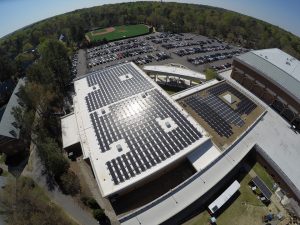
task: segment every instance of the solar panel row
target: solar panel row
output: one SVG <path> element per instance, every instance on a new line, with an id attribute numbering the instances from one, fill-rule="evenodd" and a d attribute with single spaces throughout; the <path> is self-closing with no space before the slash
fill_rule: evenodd
<path id="1" fill-rule="evenodd" d="M 224 136 L 228 138 L 233 134 L 231 125 L 224 119 L 206 103 L 206 102 L 199 98 L 193 97 L 189 97 L 185 102 L 213 128 L 220 136 Z"/>
<path id="2" fill-rule="evenodd" d="M 188 105 L 200 116 L 222 137 L 229 138 L 233 133 L 232 128 L 232 124 L 236 126 L 241 127 L 245 124 L 240 115 L 249 114 L 258 106 L 241 93 L 228 84 L 227 83 L 223 83 L 210 88 L 207 91 L 207 95 L 204 96 L 196 93 L 184 99 L 185 105 Z M 222 100 L 219 96 L 226 92 L 229 92 L 238 97 L 240 101 L 237 105 L 236 109 L 232 108 Z"/>
<path id="3" fill-rule="evenodd" d="M 212 88 L 208 89 L 208 92 L 213 95 L 218 96 L 222 94 L 227 91 L 228 91 L 235 95 L 240 101 L 237 105 L 237 110 L 236 108 L 235 112 L 240 114 L 241 115 L 245 114 L 248 115 L 257 107 L 255 103 L 254 103 L 248 98 L 243 94 L 237 90 L 227 83 L 223 83 L 221 84 L 216 86 Z"/>
<path id="4" fill-rule="evenodd" d="M 130 64 L 124 64 L 93 73 L 86 78 L 89 86 L 98 86 L 97 90 L 90 92 L 85 98 L 89 113 L 90 112 L 132 95 L 137 94 L 150 89 L 154 86 L 144 77 Z M 119 77 L 127 74 L 131 74 L 133 78 L 127 79 L 122 81 Z"/>

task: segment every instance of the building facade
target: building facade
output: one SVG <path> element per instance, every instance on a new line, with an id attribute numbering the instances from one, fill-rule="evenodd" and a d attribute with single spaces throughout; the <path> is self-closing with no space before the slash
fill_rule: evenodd
<path id="1" fill-rule="evenodd" d="M 300 129 L 300 62 L 296 59 L 282 51 L 278 49 L 265 49 L 267 50 L 252 51 L 239 56 L 235 57 L 233 63 L 232 78 L 241 84 L 273 108 L 283 117 L 297 128 Z"/>

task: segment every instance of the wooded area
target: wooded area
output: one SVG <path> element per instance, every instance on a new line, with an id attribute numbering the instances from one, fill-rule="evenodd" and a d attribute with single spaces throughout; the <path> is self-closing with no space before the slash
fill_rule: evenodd
<path id="1" fill-rule="evenodd" d="M 259 20 L 233 12 L 221 9 L 199 5 L 175 3 L 143 2 L 137 2 L 133 3 L 124 3 L 111 5 L 107 5 L 85 9 L 77 10 L 73 12 L 57 16 L 37 23 L 16 32 L 0 40 L 0 81 L 13 76 L 18 72 L 22 74 L 22 67 L 37 56 L 32 50 L 46 39 L 52 38 L 58 39 L 60 34 L 64 34 L 68 47 L 77 46 L 77 43 L 81 43 L 84 38 L 85 32 L 93 28 L 115 26 L 125 24 L 132 24 L 143 23 L 155 26 L 160 31 L 183 32 L 192 32 L 211 37 L 221 38 L 230 42 L 239 44 L 244 47 L 256 49 L 276 47 L 285 51 L 297 58 L 300 58 L 300 38 L 280 28 Z M 8 59 L 11 63 L 5 63 Z"/>

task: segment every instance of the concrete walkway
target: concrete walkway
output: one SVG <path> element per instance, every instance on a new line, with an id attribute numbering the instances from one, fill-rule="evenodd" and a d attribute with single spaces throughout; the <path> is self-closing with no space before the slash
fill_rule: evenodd
<path id="1" fill-rule="evenodd" d="M 50 199 L 62 208 L 63 208 L 66 213 L 79 224 L 84 225 L 99 225 L 97 221 L 92 217 L 92 215 L 85 211 L 74 201 L 72 197 L 65 195 L 55 186 L 53 190 L 49 190 L 46 179 L 46 176 L 42 174 L 44 167 L 41 163 L 37 153 L 35 145 L 32 145 L 31 152 L 28 164 L 25 168 L 22 174 L 23 176 L 27 176 L 32 178 L 46 193 Z"/>

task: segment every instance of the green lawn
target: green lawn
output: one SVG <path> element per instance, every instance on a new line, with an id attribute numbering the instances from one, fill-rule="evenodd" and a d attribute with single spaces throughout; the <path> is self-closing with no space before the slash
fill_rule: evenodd
<path id="1" fill-rule="evenodd" d="M 262 204 L 260 200 L 259 201 L 254 193 L 251 190 L 248 184 L 251 179 L 250 175 L 246 175 L 241 182 L 240 194 L 234 201 L 234 202 L 225 209 L 222 214 L 217 217 L 217 224 L 220 225 L 250 225 L 248 224 L 255 225 L 261 225 L 261 217 L 268 212 L 267 207 Z M 209 224 L 209 220 L 210 216 L 208 212 L 204 211 L 195 217 L 185 223 L 184 225 L 196 225 Z"/>
<path id="2" fill-rule="evenodd" d="M 252 169 L 253 169 L 256 174 L 260 177 L 269 188 L 272 192 L 273 190 L 273 185 L 275 182 L 271 176 L 270 176 L 262 165 L 257 162 L 256 162 Z"/>
<path id="3" fill-rule="evenodd" d="M 103 29 L 96 30 L 89 32 L 86 34 L 92 42 L 93 41 L 97 41 L 105 39 L 108 41 L 112 41 L 120 39 L 132 37 L 140 35 L 146 34 L 149 32 L 149 28 L 146 25 L 140 24 L 136 25 L 126 25 L 113 27 L 115 28 L 115 31 L 109 33 L 98 35 L 93 35 L 92 32 L 94 33 L 97 32 L 102 32 L 106 30 L 105 28 Z"/>
<path id="4" fill-rule="evenodd" d="M 168 90 L 165 91 L 170 95 L 177 93 L 176 91 Z"/>

